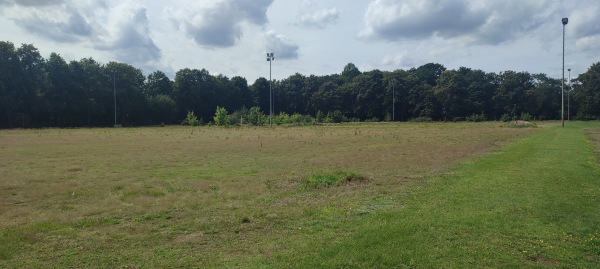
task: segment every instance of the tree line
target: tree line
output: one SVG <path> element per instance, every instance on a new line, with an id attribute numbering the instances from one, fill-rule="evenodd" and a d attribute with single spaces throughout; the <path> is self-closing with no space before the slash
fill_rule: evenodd
<path id="1" fill-rule="evenodd" d="M 270 82 L 266 78 L 260 77 L 250 85 L 244 77 L 236 76 L 231 78 L 221 75 L 211 75 L 208 70 L 184 68 L 176 72 L 174 81 L 160 70 L 144 76 L 141 70 L 125 63 L 112 62 L 102 64 L 90 58 L 67 62 L 58 53 L 51 53 L 48 59 L 44 59 L 32 44 L 23 44 L 17 48 L 10 42 L 0 42 L 0 128 L 15 128 L 111 126 L 115 123 L 115 99 L 116 103 L 116 123 L 128 126 L 184 123 L 191 112 L 205 123 L 216 120 L 215 111 L 222 120 L 225 112 L 230 110 L 232 118 L 254 124 L 264 124 L 269 111 Z M 340 73 L 322 76 L 295 74 L 281 80 L 272 80 L 274 112 L 278 117 L 312 118 L 317 121 L 406 121 L 413 119 L 424 119 L 436 121 L 491 120 L 523 118 L 545 120 L 560 119 L 562 81 L 543 74 L 509 71 L 493 73 L 462 67 L 456 70 L 448 70 L 442 64 L 430 63 L 408 70 L 383 71 L 375 70 L 362 72 L 353 64 L 349 62 Z M 585 73 L 574 79 L 573 87 L 565 86 L 569 114 L 579 119 L 595 119 L 600 117 L 600 63 L 596 63 Z"/>

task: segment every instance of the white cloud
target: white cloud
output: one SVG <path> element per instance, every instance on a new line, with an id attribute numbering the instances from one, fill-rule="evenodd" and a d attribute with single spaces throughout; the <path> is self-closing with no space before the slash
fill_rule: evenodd
<path id="1" fill-rule="evenodd" d="M 109 51 L 115 54 L 119 60 L 131 63 L 142 64 L 153 61 L 159 60 L 162 56 L 161 51 L 156 45 L 150 34 L 146 7 L 138 4 L 125 2 L 112 10 L 108 18 L 109 23 L 106 28 L 104 34 L 99 36 L 98 43 L 94 45 L 97 49 Z"/>
<path id="2" fill-rule="evenodd" d="M 212 1 L 200 1 L 193 4 L 185 5 L 180 8 L 167 8 L 166 11 L 172 22 L 185 32 L 189 36 L 199 45 L 210 47 L 230 47 L 236 44 L 243 36 L 242 25 L 245 23 L 262 26 L 268 22 L 266 12 L 273 0 L 214 0 Z"/>
<path id="3" fill-rule="evenodd" d="M 554 7 L 549 0 L 536 0 L 528 1 L 514 0 L 487 2 L 482 2 L 474 0 L 412 0 L 400 2 L 389 0 L 375 0 L 369 4 L 364 20 L 364 27 L 358 37 L 369 39 L 379 39 L 393 41 L 411 39 L 428 39 L 432 37 L 440 37 L 444 39 L 460 39 L 467 43 L 496 45 L 513 39 L 536 30 L 554 11 Z"/>
<path id="4" fill-rule="evenodd" d="M 103 0 L 58 0 L 48 1 L 14 0 L 10 17 L 16 24 L 30 33 L 58 43 L 66 43 L 82 47 L 87 46 L 97 50 L 106 51 L 115 57 L 113 59 L 127 62 L 133 64 L 145 64 L 149 62 L 156 61 L 161 58 L 161 51 L 155 44 L 151 37 L 146 12 L 146 7 L 130 2 L 125 2 L 113 8 L 109 8 Z"/>
<path id="5" fill-rule="evenodd" d="M 65 0 L 48 0 L 44 1 L 34 0 L 14 0 L 14 3 L 18 5 L 25 6 L 31 6 L 29 7 L 38 6 L 49 6 L 59 4 L 61 4 L 65 2 Z M 8 1 L 6 2 L 10 2 L 12 1 Z"/>
<path id="6" fill-rule="evenodd" d="M 597 52 L 600 51 L 600 35 L 596 35 L 594 36 L 584 37 L 577 40 L 576 42 L 576 46 L 578 50 L 583 51 L 588 51 L 592 52 L 593 51 Z"/>
<path id="7" fill-rule="evenodd" d="M 365 27 L 359 36 L 367 38 L 377 38 L 390 40 L 394 40 L 410 38 L 428 38 L 436 34 L 445 37 L 451 37 L 474 31 L 480 25 L 485 22 L 485 17 L 481 11 L 473 9 L 468 2 L 464 1 L 415 0 L 399 2 L 390 0 L 377 0 L 370 3 L 365 16 Z"/>
<path id="8" fill-rule="evenodd" d="M 600 2 L 594 2 L 584 5 L 580 5 L 580 8 L 573 11 L 569 16 L 569 22 L 566 26 L 567 37 L 574 37 L 576 40 L 575 46 L 578 51 L 587 52 L 596 52 L 600 50 L 600 20 L 598 16 L 600 13 Z"/>
<path id="9" fill-rule="evenodd" d="M 405 51 L 400 53 L 392 55 L 388 55 L 384 56 L 380 63 L 381 66 L 391 67 L 392 69 L 403 68 L 410 68 L 415 66 L 415 60 L 411 58 L 413 57 L 407 52 Z"/>
<path id="10" fill-rule="evenodd" d="M 598 35 L 600 34 L 600 2 L 595 2 L 595 3 L 586 5 L 585 7 L 574 11 L 569 17 L 569 22 L 566 27 L 569 27 L 568 31 L 573 33 L 572 36 L 578 37 L 582 37 Z"/>
<path id="11" fill-rule="evenodd" d="M 298 54 L 299 46 L 289 41 L 286 37 L 282 35 L 278 35 L 272 30 L 265 33 L 266 51 L 264 52 L 273 52 L 276 59 L 298 59 Z"/>
<path id="12" fill-rule="evenodd" d="M 323 29 L 330 25 L 337 23 L 339 19 L 340 13 L 336 7 L 328 8 L 319 8 L 311 1 L 304 1 L 301 6 L 299 15 L 295 24 L 300 26 Z"/>
<path id="13" fill-rule="evenodd" d="M 34 44 L 46 58 L 53 51 L 72 61 L 91 56 L 100 62 L 119 61 L 141 68 L 144 72 L 161 70 L 171 75 L 183 68 L 202 68 L 229 76 L 240 75 L 251 81 L 268 73 L 268 64 L 265 60 L 264 52 L 274 52 L 276 61 L 295 59 L 273 69 L 273 77 L 279 79 L 295 73 L 323 75 L 338 73 L 347 63 L 352 62 L 365 71 L 375 68 L 383 70 L 408 69 L 430 62 L 440 63 L 449 68 L 464 66 L 491 72 L 514 70 L 545 73 L 556 77 L 561 75 L 562 17 L 569 17 L 570 21 L 566 28 L 566 61 L 573 70 L 585 70 L 591 64 L 599 61 L 600 32 L 597 14 L 600 14 L 600 0 L 561 1 L 541 0 L 514 0 L 492 1 L 470 0 L 381 0 L 358 1 L 338 0 L 180 0 L 160 1 L 138 0 L 0 0 L 0 23 L 4 40 L 19 44 Z"/>
<path id="14" fill-rule="evenodd" d="M 314 12 L 310 12 L 302 14 L 298 20 L 298 24 L 303 26 L 320 28 L 322 29 L 331 24 L 335 24 L 339 17 L 339 11 L 335 8 L 326 9 Z"/>
<path id="15" fill-rule="evenodd" d="M 34 1 L 17 2 L 9 16 L 10 16 L 15 23 L 28 31 L 59 43 L 65 43 L 78 42 L 85 38 L 93 35 L 94 23 L 94 18 L 85 10 L 95 9 L 97 6 L 73 5 L 59 1 L 47 2 L 34 6 Z"/>

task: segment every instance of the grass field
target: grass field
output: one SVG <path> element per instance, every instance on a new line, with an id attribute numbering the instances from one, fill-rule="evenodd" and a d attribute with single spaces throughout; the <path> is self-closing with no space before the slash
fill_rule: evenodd
<path id="1" fill-rule="evenodd" d="M 200 127 L 191 132 L 189 127 L 50 130 L 0 130 L 0 268 L 135 268 L 178 267 L 298 268 L 381 267 L 455 268 L 476 267 L 597 267 L 600 259 L 600 175 L 595 156 L 600 139 L 600 125 L 595 123 L 573 123 L 563 129 L 551 122 L 536 128 L 508 128 L 494 122 L 484 123 L 372 124 L 263 128 L 230 128 Z M 328 179 L 341 174 L 357 180 L 335 184 L 311 184 L 312 180 Z"/>

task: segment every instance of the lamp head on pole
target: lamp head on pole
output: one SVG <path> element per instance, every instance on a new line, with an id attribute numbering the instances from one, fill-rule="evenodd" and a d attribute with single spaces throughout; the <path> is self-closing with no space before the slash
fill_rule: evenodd
<path id="1" fill-rule="evenodd" d="M 267 53 L 267 61 L 273 61 L 274 59 L 274 53 Z"/>
<path id="2" fill-rule="evenodd" d="M 564 25 L 568 24 L 568 18 L 562 18 L 562 24 Z"/>

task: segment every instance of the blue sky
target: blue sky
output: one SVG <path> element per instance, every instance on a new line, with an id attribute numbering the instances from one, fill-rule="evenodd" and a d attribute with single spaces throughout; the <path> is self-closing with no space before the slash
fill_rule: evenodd
<path id="1" fill-rule="evenodd" d="M 69 61 L 91 56 L 102 64 L 111 61 L 125 62 L 142 69 L 146 75 L 155 70 L 161 70 L 173 78 L 176 71 L 183 68 L 205 68 L 213 74 L 246 77 L 251 84 L 259 77 L 268 77 L 269 67 L 265 53 L 274 52 L 273 79 L 283 79 L 295 73 L 322 75 L 340 73 L 347 63 L 352 62 L 362 71 L 408 69 L 432 62 L 439 63 L 452 70 L 462 66 L 492 72 L 511 70 L 544 73 L 557 78 L 561 77 L 562 35 L 561 17 L 570 17 L 566 29 L 566 68 L 572 68 L 572 77 L 587 70 L 590 65 L 600 61 L 600 1 L 510 0 L 499 1 L 465 0 L 207 0 L 200 1 L 186 0 L 157 1 L 145 0 L 117 1 L 113 0 L 0 0 L 0 22 L 3 40 L 13 42 L 18 47 L 21 43 L 34 44 L 46 59 L 52 51 Z"/>

